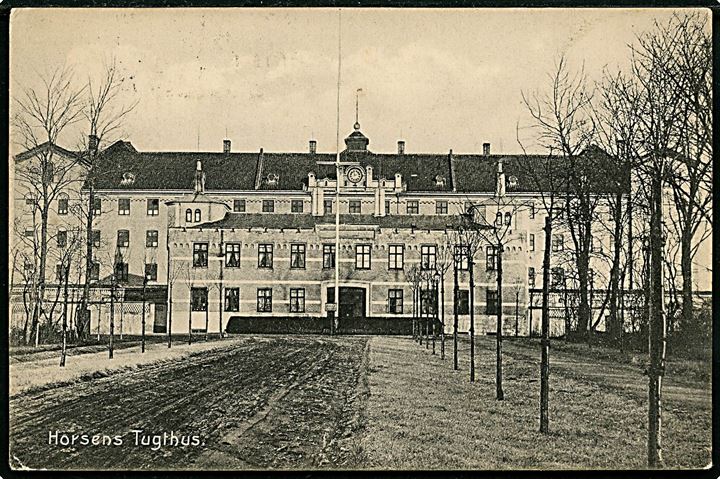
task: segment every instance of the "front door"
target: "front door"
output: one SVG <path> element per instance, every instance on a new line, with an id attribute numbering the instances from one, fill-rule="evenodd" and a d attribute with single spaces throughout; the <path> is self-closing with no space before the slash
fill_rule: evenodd
<path id="1" fill-rule="evenodd" d="M 167 305 L 162 303 L 155 303 L 155 314 L 153 328 L 153 333 L 167 333 L 167 327 L 166 323 L 167 319 Z"/>
<path id="2" fill-rule="evenodd" d="M 360 318 L 365 317 L 366 313 L 365 305 L 366 303 L 366 292 L 365 288 L 355 287 L 339 287 L 340 297 L 340 302 L 338 316 L 340 320 L 350 318 Z M 334 303 L 334 287 L 329 287 L 327 291 L 328 303 Z"/>

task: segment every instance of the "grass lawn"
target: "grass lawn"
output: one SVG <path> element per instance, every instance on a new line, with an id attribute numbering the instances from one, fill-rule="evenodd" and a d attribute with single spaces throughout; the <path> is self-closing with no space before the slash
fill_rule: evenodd
<path id="1" fill-rule="evenodd" d="M 452 371 L 452 344 L 448 342 L 446 360 L 416 344 L 409 337 L 374 337 L 370 340 L 364 434 L 360 438 L 363 461 L 360 467 L 389 469 L 480 469 L 539 468 L 579 469 L 590 468 L 621 469 L 646 469 L 647 380 L 640 365 L 603 359 L 602 348 L 551 348 L 550 435 L 538 433 L 539 383 L 539 344 L 526 340 L 506 340 L 504 359 L 505 401 L 495 400 L 495 337 L 479 337 L 476 343 L 476 383 L 469 383 L 469 344 L 465 338 L 460 344 L 460 371 Z M 710 464 L 711 430 L 711 386 L 703 381 L 675 380 L 670 373 L 664 385 L 663 442 L 665 466 L 669 468 L 702 468 Z"/>

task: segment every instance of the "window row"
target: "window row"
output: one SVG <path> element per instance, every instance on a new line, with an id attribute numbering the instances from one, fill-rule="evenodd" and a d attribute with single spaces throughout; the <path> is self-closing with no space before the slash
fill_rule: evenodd
<path id="1" fill-rule="evenodd" d="M 152 248 L 158 247 L 159 234 L 158 230 L 146 230 L 145 240 L 145 247 Z M 130 234 L 129 230 L 117 230 L 117 239 L 116 246 L 126 248 L 130 246 Z M 94 247 L 99 247 L 101 242 L 101 232 L 98 230 L 92 230 L 92 241 Z"/>
<path id="2" fill-rule="evenodd" d="M 146 204 L 146 214 L 149 216 L 159 216 L 159 199 L 147 199 Z M 129 198 L 118 198 L 118 215 L 130 215 L 131 206 L 131 202 Z M 100 214 L 101 210 L 101 202 L 100 198 L 95 198 L 96 206 L 94 206 L 94 214 Z"/>
<path id="3" fill-rule="evenodd" d="M 193 287 L 191 290 L 191 310 L 194 312 L 208 312 L 208 289 L 204 287 Z M 273 311 L 273 292 L 272 288 L 257 288 L 256 293 L 256 312 L 268 313 Z M 240 288 L 236 287 L 224 288 L 223 312 L 240 312 Z M 292 313 L 301 313 L 305 312 L 305 288 L 291 288 L 289 298 L 288 311 Z"/>
<path id="4" fill-rule="evenodd" d="M 228 268 L 239 268 L 241 264 L 241 243 L 225 243 L 224 248 L 224 266 Z M 402 270 L 404 266 L 405 245 L 388 245 L 388 270 Z M 306 245 L 302 243 L 292 243 L 290 247 L 290 269 L 302 269 L 306 267 Z M 257 268 L 263 268 L 272 269 L 274 264 L 274 244 L 258 244 L 257 255 Z M 372 246 L 365 244 L 355 245 L 355 269 L 371 269 Z M 437 259 L 437 245 L 421 245 L 420 266 L 421 270 L 435 270 Z M 204 242 L 201 243 L 193 243 L 193 267 L 203 268 L 208 266 L 209 244 Z M 325 244 L 322 250 L 322 269 L 335 268 L 335 245 Z M 460 270 L 467 270 L 469 261 L 468 248 L 457 245 L 455 249 L 455 257 Z"/>

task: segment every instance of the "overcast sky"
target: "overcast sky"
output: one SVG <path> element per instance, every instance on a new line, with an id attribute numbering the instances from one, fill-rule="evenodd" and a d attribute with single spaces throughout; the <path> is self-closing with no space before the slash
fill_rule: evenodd
<path id="1" fill-rule="evenodd" d="M 306 151 L 309 138 L 317 139 L 319 152 L 335 152 L 338 39 L 338 11 L 329 9 L 131 9 L 37 9 L 13 11 L 11 22 L 11 95 L 18 86 L 35 84 L 39 74 L 64 65 L 73 67 L 79 82 L 100 73 L 103 63 L 115 57 L 125 79 L 125 102 L 140 101 L 125 123 L 123 137 L 145 151 L 198 150 L 207 151 L 219 151 L 225 135 L 233 141 L 233 151 Z M 516 127 L 529 124 L 520 93 L 548 87 L 547 77 L 559 55 L 565 53 L 572 68 L 584 64 L 590 79 L 600 79 L 604 68 L 615 69 L 628 64 L 628 47 L 637 34 L 670 17 L 671 10 L 583 9 L 375 10 L 342 10 L 341 140 L 351 132 L 355 114 L 355 90 L 361 87 L 360 122 L 374 152 L 393 152 L 400 137 L 407 141 L 406 152 L 478 152 L 489 141 L 494 152 L 517 152 Z M 71 147 L 78 132 L 69 131 L 64 140 Z M 528 144 L 533 140 L 523 133 Z"/>

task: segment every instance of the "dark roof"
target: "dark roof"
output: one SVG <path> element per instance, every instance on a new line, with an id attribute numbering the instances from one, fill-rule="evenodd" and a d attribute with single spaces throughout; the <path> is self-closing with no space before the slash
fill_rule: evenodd
<path id="1" fill-rule="evenodd" d="M 335 179 L 335 167 L 317 162 L 334 162 L 335 154 L 252 152 L 248 153 L 172 152 L 137 152 L 129 142 L 116 142 L 101 153 L 93 170 L 96 189 L 138 189 L 193 190 L 196 162 L 200 159 L 206 176 L 205 191 L 230 190 L 270 190 L 301 191 L 307 187 L 308 173 L 313 172 L 318 179 L 328 178 Z M 375 154 L 369 151 L 347 151 L 341 152 L 341 161 L 357 162 L 363 167 L 371 165 L 374 177 L 392 179 L 399 172 L 409 192 L 456 191 L 461 193 L 494 192 L 497 164 L 501 160 L 508 182 L 507 192 L 535 192 L 552 187 L 562 189 L 561 185 L 551 185 L 549 172 L 567 169 L 568 160 L 542 155 Z M 617 177 L 624 177 L 615 171 L 605 152 L 594 146 L 572 161 L 586 169 L 588 175 L 597 185 L 597 191 L 611 191 L 618 186 Z M 123 184 L 123 177 L 133 176 L 131 184 Z"/>
<path id="2" fill-rule="evenodd" d="M 84 152 L 73 151 L 65 149 L 48 141 L 43 143 L 18 154 L 15 157 L 16 161 L 21 161 L 34 156 L 44 151 L 51 149 L 58 153 L 71 158 L 77 158 L 83 161 Z"/>
<path id="3" fill-rule="evenodd" d="M 223 219 L 190 227 L 187 229 L 206 229 L 211 228 L 228 229 L 235 228 L 239 229 L 246 228 L 293 229 L 310 229 L 318 225 L 335 225 L 335 215 L 313 216 L 307 213 L 301 214 L 275 214 L 241 213 L 228 212 Z M 453 216 L 423 215 L 389 215 L 382 217 L 377 217 L 373 215 L 362 215 L 340 214 L 340 222 L 344 225 L 359 225 L 378 226 L 382 228 L 409 228 L 442 230 L 458 219 Z"/>

